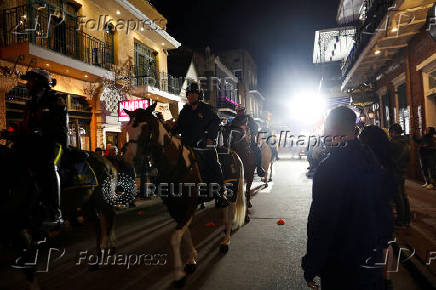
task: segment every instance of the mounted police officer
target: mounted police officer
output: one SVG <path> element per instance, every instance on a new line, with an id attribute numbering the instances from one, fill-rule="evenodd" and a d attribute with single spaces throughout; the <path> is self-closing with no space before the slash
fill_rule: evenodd
<path id="1" fill-rule="evenodd" d="M 246 109 L 242 106 L 238 106 L 236 109 L 238 117 L 239 116 L 245 116 L 247 119 L 247 125 L 250 136 L 250 147 L 253 153 L 254 153 L 256 164 L 257 169 L 257 173 L 259 177 L 264 177 L 265 173 L 262 167 L 261 166 L 261 151 L 257 144 L 257 140 L 256 139 L 258 135 L 259 128 L 257 124 L 253 118 L 250 115 L 246 114 Z"/>
<path id="2" fill-rule="evenodd" d="M 63 223 L 60 207 L 60 179 L 58 169 L 62 152 L 67 145 L 67 129 L 68 119 L 65 99 L 51 89 L 56 84 L 56 80 L 52 79 L 48 71 L 37 68 L 35 68 L 25 74 L 20 78 L 27 81 L 26 86 L 28 94 L 31 98 L 26 105 L 23 122 L 22 122 L 16 142 L 15 147 L 24 164 L 31 170 L 32 174 L 36 181 L 38 190 L 37 189 L 36 198 L 43 209 L 41 218 L 44 226 L 56 226 Z"/>
<path id="3" fill-rule="evenodd" d="M 181 134 L 183 144 L 191 147 L 195 150 L 202 176 L 207 183 L 217 182 L 220 186 L 220 191 L 215 197 L 217 207 L 225 207 L 229 204 L 224 193 L 224 189 L 223 185 L 224 179 L 221 167 L 216 150 L 216 140 L 220 127 L 219 127 L 221 120 L 214 111 L 213 107 L 199 100 L 201 93 L 197 83 L 192 83 L 187 89 L 186 93 L 188 102 L 181 111 L 177 122 L 173 125 L 172 134 Z"/>

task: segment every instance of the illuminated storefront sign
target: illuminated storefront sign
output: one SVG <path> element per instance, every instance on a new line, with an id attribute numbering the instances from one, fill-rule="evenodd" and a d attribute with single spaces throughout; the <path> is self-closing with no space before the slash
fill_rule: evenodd
<path id="1" fill-rule="evenodd" d="M 124 112 L 124 108 L 125 109 L 129 111 L 133 111 L 140 108 L 145 109 L 150 105 L 150 100 L 127 100 L 125 101 L 120 101 L 118 107 L 118 118 L 120 122 L 128 122 L 129 120 L 129 116 Z"/>

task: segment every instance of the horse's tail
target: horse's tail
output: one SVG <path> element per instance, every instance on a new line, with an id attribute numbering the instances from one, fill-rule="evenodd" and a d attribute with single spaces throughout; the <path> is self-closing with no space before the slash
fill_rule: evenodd
<path id="1" fill-rule="evenodd" d="M 246 208 L 246 201 L 244 189 L 244 168 L 241 160 L 238 155 L 234 152 L 233 153 L 233 157 L 236 164 L 239 168 L 239 179 L 237 191 L 236 208 L 235 214 L 234 217 L 234 224 L 238 227 L 239 227 L 243 226 L 245 222 Z"/>

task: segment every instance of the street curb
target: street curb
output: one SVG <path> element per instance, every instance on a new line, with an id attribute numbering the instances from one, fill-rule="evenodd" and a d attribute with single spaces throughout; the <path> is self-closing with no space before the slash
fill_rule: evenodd
<path id="1" fill-rule="evenodd" d="M 432 290 L 436 289 L 436 276 L 430 272 L 430 271 L 418 258 L 414 256 L 410 258 L 402 250 L 400 259 L 407 260 L 403 264 L 404 266 L 414 278 L 420 285 L 424 290 L 429 289 L 427 290 Z M 398 243 L 394 243 L 392 246 L 396 254 L 399 252 L 399 248 Z"/>

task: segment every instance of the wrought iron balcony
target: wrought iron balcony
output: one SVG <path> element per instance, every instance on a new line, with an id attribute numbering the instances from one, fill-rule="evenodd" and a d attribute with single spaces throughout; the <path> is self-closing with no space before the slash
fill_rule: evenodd
<path id="1" fill-rule="evenodd" d="M 216 103 L 217 110 L 218 109 L 229 109 L 233 111 L 237 110 L 236 109 L 237 102 L 236 102 L 225 96 L 217 96 Z"/>
<path id="2" fill-rule="evenodd" d="M 365 4 L 364 11 L 360 24 L 356 28 L 356 33 L 354 38 L 355 42 L 353 47 L 343 64 L 341 69 L 342 71 L 342 79 L 344 80 L 347 76 L 358 59 L 360 55 L 369 43 L 372 37 L 377 31 L 377 29 L 390 8 L 392 7 L 395 1 L 393 0 L 366 0 L 364 6 Z"/>
<path id="3" fill-rule="evenodd" d="M 139 86 L 143 86 L 147 85 L 158 89 L 165 92 L 176 95 L 180 95 L 181 90 L 184 80 L 183 78 L 174 77 L 165 72 L 159 72 L 156 68 L 148 66 L 143 67 L 135 66 L 131 69 L 135 76 L 132 78 L 133 82 L 133 85 Z"/>
<path id="4" fill-rule="evenodd" d="M 31 43 L 40 47 L 45 48 L 83 62 L 110 70 L 114 62 L 113 48 L 111 43 L 107 43 L 88 34 L 82 31 L 77 29 L 77 18 L 48 4 L 41 7 L 35 8 L 36 4 L 30 1 L 28 5 L 23 5 L 12 8 L 3 9 L 1 12 L 2 16 L 2 23 L 0 47 L 5 47 L 25 43 Z M 59 18 L 54 16 L 54 14 L 63 15 Z"/>

